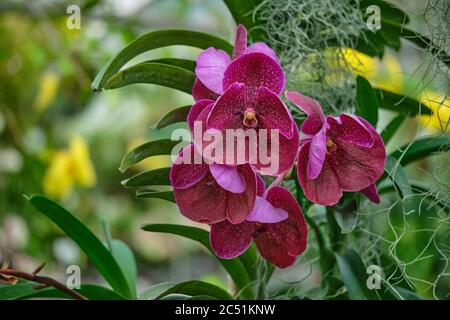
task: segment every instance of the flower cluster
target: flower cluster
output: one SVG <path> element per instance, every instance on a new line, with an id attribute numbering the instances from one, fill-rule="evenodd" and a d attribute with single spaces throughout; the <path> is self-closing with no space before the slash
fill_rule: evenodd
<path id="1" fill-rule="evenodd" d="M 229 259 L 244 253 L 254 240 L 262 256 L 275 265 L 282 268 L 292 265 L 298 255 L 305 251 L 307 239 L 307 228 L 302 209 L 290 192 L 280 186 L 286 174 L 293 166 L 298 157 L 297 176 L 306 196 L 312 202 L 324 205 L 336 205 L 344 191 L 361 191 L 375 202 L 379 200 L 374 183 L 382 174 L 386 155 L 382 140 L 373 128 L 362 118 L 343 114 L 338 117 L 325 116 L 318 102 L 295 92 L 286 92 L 286 97 L 300 107 L 309 116 L 301 126 L 302 137 L 288 109 L 280 98 L 285 86 L 285 75 L 275 52 L 262 42 L 247 46 L 247 31 L 240 25 L 237 30 L 234 51 L 231 57 L 225 52 L 214 48 L 208 48 L 199 55 L 196 64 L 196 80 L 192 91 L 195 102 L 190 111 L 187 120 L 193 135 L 193 143 L 182 150 L 173 165 L 170 174 L 175 199 L 183 215 L 194 221 L 211 225 L 210 239 L 211 247 L 218 257 Z M 207 150 L 212 142 L 196 136 L 195 127 L 201 125 L 201 133 L 224 133 L 228 130 L 239 130 L 245 137 L 247 133 L 268 130 L 276 133 L 276 140 L 264 141 L 259 134 L 254 143 L 247 143 L 241 148 L 232 148 L 240 143 L 236 140 L 227 140 L 224 144 L 219 157 L 212 158 Z M 276 150 L 277 166 L 269 171 L 267 165 L 253 152 L 264 147 L 269 150 Z M 261 175 L 268 175 L 276 177 L 267 189 Z"/>

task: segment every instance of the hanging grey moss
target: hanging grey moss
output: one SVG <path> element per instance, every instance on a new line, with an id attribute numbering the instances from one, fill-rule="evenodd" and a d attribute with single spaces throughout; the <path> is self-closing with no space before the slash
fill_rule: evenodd
<path id="1" fill-rule="evenodd" d="M 287 85 L 288 90 L 296 90 L 313 97 L 320 101 L 326 111 L 333 112 L 349 111 L 353 108 L 355 96 L 353 82 L 349 69 L 344 63 L 342 56 L 342 48 L 354 48 L 361 31 L 365 26 L 362 13 L 359 7 L 359 0 L 344 0 L 340 1 L 326 0 L 265 0 L 255 9 L 254 16 L 260 23 L 266 34 L 269 45 L 276 50 L 286 71 L 288 80 Z"/>

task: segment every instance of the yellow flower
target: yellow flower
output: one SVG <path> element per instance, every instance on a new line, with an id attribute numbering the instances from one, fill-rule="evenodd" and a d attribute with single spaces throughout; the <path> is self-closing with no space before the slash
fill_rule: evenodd
<path id="1" fill-rule="evenodd" d="M 46 110 L 48 106 L 52 103 L 55 97 L 60 83 L 60 79 L 59 75 L 53 72 L 46 72 L 41 76 L 38 94 L 34 102 L 34 107 L 36 111 L 41 112 Z"/>
<path id="2" fill-rule="evenodd" d="M 419 119 L 422 125 L 433 129 L 439 131 L 445 130 L 450 130 L 449 125 L 450 127 L 450 98 L 442 94 L 432 91 L 428 90 L 424 90 L 421 99 L 422 103 L 431 110 L 432 110 L 433 114 L 432 116 L 426 115 L 421 115 Z"/>
<path id="3" fill-rule="evenodd" d="M 50 164 L 44 176 L 43 183 L 44 192 L 49 196 L 61 199 L 67 197 L 70 193 L 75 185 L 78 185 L 84 187 L 91 187 L 95 185 L 96 181 L 96 174 L 92 163 L 90 157 L 88 146 L 85 140 L 78 136 L 76 136 L 71 139 L 69 147 L 70 148 L 56 151 L 51 158 Z"/>

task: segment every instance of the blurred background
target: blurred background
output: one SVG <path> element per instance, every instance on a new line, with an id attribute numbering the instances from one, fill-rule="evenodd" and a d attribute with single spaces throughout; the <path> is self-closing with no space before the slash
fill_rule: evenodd
<path id="1" fill-rule="evenodd" d="M 145 223 L 169 223 L 192 224 L 180 214 L 174 204 L 156 199 L 136 199 L 133 191 L 122 188 L 121 181 L 134 172 L 122 173 L 118 170 L 122 156 L 131 148 L 147 141 L 169 136 L 175 125 L 159 131 L 155 129 L 156 122 L 170 110 L 193 102 L 191 96 L 166 88 L 148 85 L 134 85 L 116 90 L 92 93 L 90 85 L 100 67 L 138 36 L 152 30 L 167 28 L 183 28 L 211 33 L 231 41 L 236 25 L 222 0 L 182 0 L 34 1 L 2 0 L 0 4 L 0 263 L 8 261 L 14 268 L 30 271 L 45 260 L 48 264 L 44 273 L 63 279 L 67 265 L 76 264 L 82 266 L 82 282 L 101 281 L 79 250 L 55 225 L 34 210 L 22 195 L 42 193 L 56 200 L 73 213 L 101 238 L 103 234 L 101 220 L 107 220 L 114 238 L 122 239 L 132 248 L 137 257 L 139 274 L 138 286 L 142 289 L 159 282 L 200 279 L 224 286 L 227 280 L 219 265 L 197 244 L 177 237 L 143 232 L 138 227 Z M 436 113 L 433 117 L 410 118 L 387 147 L 390 151 L 418 136 L 444 132 L 449 117 L 448 78 L 426 68 L 424 53 L 406 42 L 399 52 L 387 51 L 382 60 L 360 56 L 358 70 L 376 86 L 416 98 Z M 433 297 L 433 288 L 443 297 L 448 297 L 450 281 L 445 275 L 436 280 L 446 261 L 439 253 L 443 249 L 448 256 L 450 245 L 449 229 L 438 227 L 436 219 L 426 219 L 427 215 L 440 217 L 439 207 L 423 204 L 422 213 L 404 218 L 401 208 L 396 208 L 387 196 L 381 207 L 366 206 L 362 213 L 381 212 L 370 226 L 389 241 L 377 243 L 378 252 L 388 252 L 390 242 L 400 238 L 395 254 L 407 263 L 408 272 L 416 279 L 419 293 L 426 297 Z M 316 248 L 312 240 L 307 252 L 292 269 L 276 272 L 272 291 L 292 289 L 300 296 L 317 291 L 313 296 L 320 296 Z M 449 188 L 449 154 L 427 159 L 406 168 L 413 178 L 434 188 Z M 422 0 L 394 1 L 411 16 L 410 28 L 426 33 L 428 26 L 422 14 L 427 2 Z M 184 47 L 169 47 L 139 56 L 134 62 L 160 57 L 195 58 L 200 50 Z M 160 156 L 144 161 L 130 170 L 135 172 L 171 165 L 169 157 Z M 81 29 L 67 28 L 67 7 L 74 4 L 81 7 Z M 394 115 L 384 110 L 378 127 L 383 128 Z M 429 244 L 432 237 L 445 245 L 442 249 Z M 395 232 L 402 229 L 413 230 L 401 237 Z M 325 215 L 321 207 L 312 210 L 314 215 Z M 437 233 L 416 232 L 427 229 Z M 416 198 L 417 205 L 422 204 L 422 198 Z"/>

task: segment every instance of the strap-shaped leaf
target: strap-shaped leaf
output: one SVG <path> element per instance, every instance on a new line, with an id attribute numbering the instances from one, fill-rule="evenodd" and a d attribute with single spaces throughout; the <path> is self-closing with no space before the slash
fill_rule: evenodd
<path id="1" fill-rule="evenodd" d="M 120 240 L 112 240 L 111 245 L 112 243 L 112 248 L 111 248 L 113 256 L 121 268 L 133 294 L 132 298 L 135 299 L 137 298 L 136 284 L 137 274 L 137 270 L 136 261 L 133 253 L 126 243 Z"/>
<path id="2" fill-rule="evenodd" d="M 400 164 L 404 166 L 416 160 L 432 155 L 436 152 L 449 150 L 450 146 L 450 137 L 446 135 L 442 135 L 444 136 L 422 138 L 415 141 L 410 144 L 411 145 L 407 144 L 401 147 L 390 155 L 395 158 L 400 160 Z"/>
<path id="3" fill-rule="evenodd" d="M 377 300 L 378 298 L 374 291 L 375 290 L 369 290 L 366 284 L 368 276 L 366 269 L 362 261 L 357 252 L 351 249 L 343 255 L 337 255 L 336 253 L 336 258 L 342 280 L 347 288 L 350 299 L 355 300 Z"/>
<path id="4" fill-rule="evenodd" d="M 53 298 L 72 299 L 74 298 L 57 289 L 51 288 L 35 289 L 36 283 L 32 282 L 26 282 L 13 285 L 8 285 L 0 287 L 0 300 L 12 300 L 38 298 Z M 123 300 L 123 297 L 110 289 L 95 285 L 87 284 L 83 284 L 80 289 L 74 289 L 79 293 L 89 299 L 94 300 Z"/>
<path id="5" fill-rule="evenodd" d="M 228 8 L 237 24 L 242 24 L 246 27 L 249 32 L 249 34 L 253 41 L 262 41 L 266 40 L 265 32 L 262 30 L 264 29 L 257 26 L 262 22 L 255 19 L 256 18 L 253 14 L 257 6 L 261 4 L 262 0 L 224 0 L 224 2 Z"/>
<path id="6" fill-rule="evenodd" d="M 396 117 L 392 119 L 389 123 L 383 130 L 381 133 L 381 136 L 383 140 L 386 146 L 399 128 L 405 119 L 407 114 L 399 113 Z"/>
<path id="7" fill-rule="evenodd" d="M 166 185 L 170 185 L 169 175 L 170 171 L 170 167 L 162 168 L 143 172 L 121 182 L 126 187 L 140 187 L 156 185 L 164 186 Z"/>
<path id="8" fill-rule="evenodd" d="M 165 191 L 145 190 L 138 190 L 136 193 L 136 197 L 140 199 L 149 198 L 153 198 L 165 200 L 170 202 L 175 203 L 174 195 L 173 191 Z"/>
<path id="9" fill-rule="evenodd" d="M 44 196 L 36 195 L 29 198 L 30 203 L 38 210 L 60 227 L 71 239 L 75 241 L 80 248 L 87 256 L 91 262 L 95 265 L 97 269 L 114 290 L 123 296 L 129 298 L 133 298 L 133 292 L 129 285 L 119 265 L 110 252 L 94 234 L 82 223 L 74 216 L 58 204 L 49 199 Z"/>
<path id="10" fill-rule="evenodd" d="M 127 63 L 136 56 L 147 51 L 163 47 L 174 45 L 183 45 L 195 47 L 202 49 L 212 47 L 223 50 L 231 54 L 233 49 L 232 45 L 226 41 L 217 37 L 204 33 L 186 30 L 161 30 L 148 33 L 138 38 L 126 47 L 113 59 L 101 68 L 92 85 L 92 90 L 97 91 L 102 90 L 109 79 Z"/>
<path id="11" fill-rule="evenodd" d="M 356 108 L 357 114 L 361 116 L 365 119 L 375 127 L 376 127 L 378 120 L 378 103 L 376 95 L 369 82 L 365 78 L 358 76 L 356 81 L 357 85 L 357 101 Z"/>
<path id="12" fill-rule="evenodd" d="M 168 126 L 169 125 L 180 122 L 185 122 L 187 119 L 187 117 L 191 108 L 191 105 L 187 105 L 178 108 L 171 111 L 162 118 L 161 119 L 158 123 L 156 127 L 157 129 L 161 129 Z"/>
<path id="13" fill-rule="evenodd" d="M 380 108 L 402 113 L 408 114 L 410 116 L 414 116 L 420 113 L 421 114 L 431 115 L 432 111 L 424 106 L 416 100 L 403 96 L 387 91 L 379 89 L 375 89 L 375 93 L 376 93 Z"/>
<path id="14" fill-rule="evenodd" d="M 169 87 L 190 94 L 195 80 L 195 73 L 180 67 L 166 64 L 148 62 L 144 62 L 125 69 L 116 74 L 109 79 L 105 86 L 105 89 L 113 89 L 122 87 L 133 84 L 143 83 L 159 85 Z"/>
<path id="15" fill-rule="evenodd" d="M 252 299 L 254 296 L 251 287 L 250 279 L 242 262 L 239 258 L 236 258 L 228 260 L 218 258 L 213 252 L 209 243 L 209 234 L 207 231 L 194 227 L 171 224 L 150 224 L 142 227 L 143 230 L 151 232 L 157 232 L 174 234 L 182 236 L 201 243 L 204 246 L 211 252 L 213 256 L 217 258 L 219 262 L 226 270 L 232 278 L 241 297 L 245 299 Z"/>
<path id="16" fill-rule="evenodd" d="M 141 145 L 133 149 L 126 154 L 122 160 L 119 170 L 124 173 L 128 168 L 141 161 L 147 158 L 152 156 L 163 155 L 170 155 L 174 147 L 178 145 L 181 142 L 168 139 L 163 139 L 165 140 L 160 140 L 148 142 Z"/>
<path id="17" fill-rule="evenodd" d="M 233 300 L 233 297 L 227 292 L 221 288 L 217 286 L 203 281 L 193 280 L 179 283 L 174 285 L 157 296 L 154 300 L 158 300 L 162 298 L 171 294 L 182 294 L 192 296 L 210 296 L 222 300 Z"/>
<path id="18" fill-rule="evenodd" d="M 162 58 L 158 59 L 154 59 L 146 62 L 154 63 L 165 64 L 173 66 L 176 66 L 190 71 L 195 72 L 195 70 L 196 62 L 192 60 L 176 58 Z"/>

